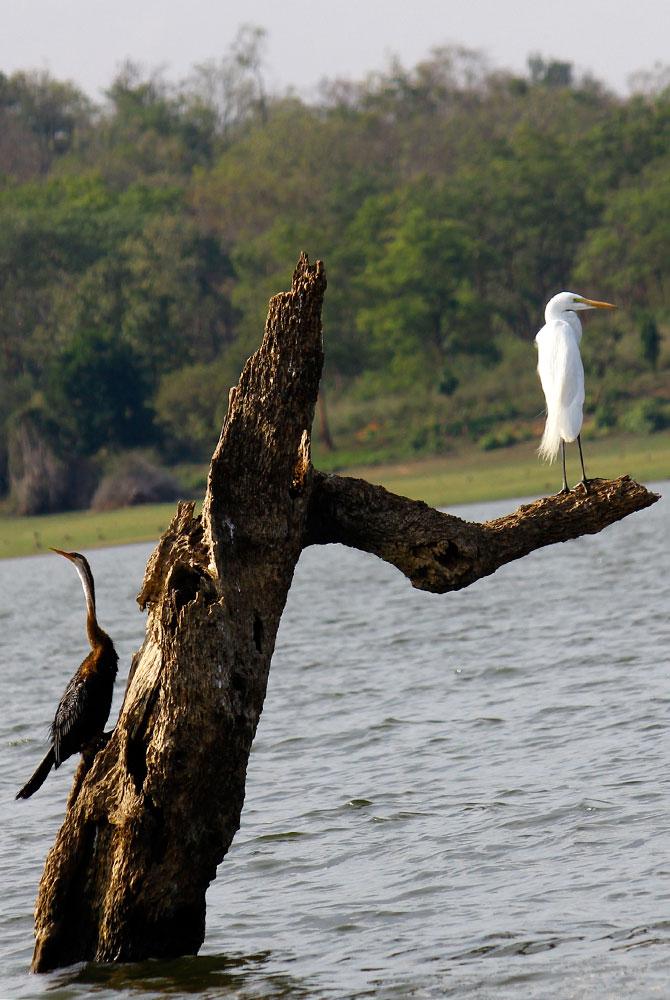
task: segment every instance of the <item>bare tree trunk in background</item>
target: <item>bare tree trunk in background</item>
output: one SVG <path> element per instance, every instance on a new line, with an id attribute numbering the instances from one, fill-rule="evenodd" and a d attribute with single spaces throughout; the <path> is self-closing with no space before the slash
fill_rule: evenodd
<path id="1" fill-rule="evenodd" d="M 332 452 L 335 450 L 335 445 L 331 434 L 327 410 L 325 388 L 322 384 L 317 400 L 317 409 L 319 428 L 319 441 L 327 452 Z"/>
<path id="2" fill-rule="evenodd" d="M 112 736 L 90 765 L 80 764 L 62 827 L 46 862 L 36 905 L 34 971 L 44 971 L 83 960 L 126 961 L 197 953 L 205 934 L 205 893 L 238 828 L 244 799 L 247 761 L 263 704 L 277 630 L 298 557 L 306 545 L 339 542 L 372 552 L 397 566 L 417 588 L 438 592 L 459 589 L 540 546 L 594 532 L 657 499 L 628 478 L 595 484 L 588 496 L 580 492 L 540 501 L 486 525 L 471 524 L 359 480 L 317 473 L 310 461 L 310 434 L 322 365 L 321 306 L 326 284 L 322 263 L 312 265 L 302 256 L 289 291 L 271 299 L 263 343 L 247 364 L 230 398 L 228 414 L 212 460 L 203 513 L 195 517 L 192 503 L 182 503 L 150 559 L 138 601 L 149 610 L 144 644 L 134 658 L 124 702 Z"/>

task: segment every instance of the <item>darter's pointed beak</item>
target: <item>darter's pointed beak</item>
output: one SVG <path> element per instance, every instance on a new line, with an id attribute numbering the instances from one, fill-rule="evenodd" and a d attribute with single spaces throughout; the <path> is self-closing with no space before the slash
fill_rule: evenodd
<path id="1" fill-rule="evenodd" d="M 66 558 L 71 561 L 75 561 L 72 553 L 53 547 L 50 547 L 50 550 Z"/>

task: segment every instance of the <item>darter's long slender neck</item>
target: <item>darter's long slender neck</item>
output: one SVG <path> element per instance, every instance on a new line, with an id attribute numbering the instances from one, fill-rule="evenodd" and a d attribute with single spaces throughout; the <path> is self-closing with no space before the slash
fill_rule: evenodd
<path id="1" fill-rule="evenodd" d="M 87 609 L 87 633 L 90 644 L 92 648 L 96 648 L 107 635 L 100 627 L 97 621 L 96 613 L 95 594 L 95 588 L 92 574 L 87 564 L 82 564 L 76 562 L 75 567 L 80 578 L 82 585 L 85 597 Z"/>

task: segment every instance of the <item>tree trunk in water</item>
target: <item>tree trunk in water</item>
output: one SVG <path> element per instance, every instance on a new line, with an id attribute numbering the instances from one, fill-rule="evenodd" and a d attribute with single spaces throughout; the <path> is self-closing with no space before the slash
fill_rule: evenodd
<path id="1" fill-rule="evenodd" d="M 205 893 L 238 828 L 244 799 L 247 761 L 262 708 L 277 630 L 297 561 L 303 546 L 337 541 L 369 551 L 396 565 L 416 587 L 437 592 L 459 589 L 539 546 L 596 531 L 657 499 L 627 478 L 594 484 L 592 490 L 540 501 L 486 525 L 470 524 L 364 482 L 315 472 L 310 461 L 310 434 L 323 359 L 320 312 L 326 283 L 321 262 L 313 266 L 302 256 L 289 291 L 271 299 L 264 339 L 231 392 L 228 413 L 211 465 L 203 513 L 197 518 L 192 503 L 182 503 L 149 561 L 138 602 L 149 610 L 144 644 L 134 658 L 119 719 L 108 743 L 93 759 L 80 765 L 60 832 L 46 862 L 36 906 L 36 945 L 32 969 L 39 972 L 87 959 L 123 961 L 197 953 L 205 934 Z"/>

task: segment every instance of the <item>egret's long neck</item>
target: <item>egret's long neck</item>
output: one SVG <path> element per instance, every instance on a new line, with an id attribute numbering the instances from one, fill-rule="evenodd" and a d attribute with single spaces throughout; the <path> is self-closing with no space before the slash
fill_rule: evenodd
<path id="1" fill-rule="evenodd" d="M 85 597 L 87 609 L 87 633 L 92 649 L 98 645 L 105 634 L 98 624 L 96 615 L 95 594 L 94 580 L 92 574 L 88 565 L 84 565 L 77 562 L 75 566 L 81 581 Z"/>
<path id="2" fill-rule="evenodd" d="M 579 343 L 582 336 L 582 327 L 580 319 L 575 311 L 561 307 L 560 303 L 550 301 L 545 310 L 545 321 L 547 324 L 557 320 L 562 320 L 570 325 Z"/>
<path id="3" fill-rule="evenodd" d="M 576 312 L 569 310 L 562 315 L 565 321 L 569 323 L 576 337 L 578 344 L 581 340 L 582 336 L 582 324 Z"/>

